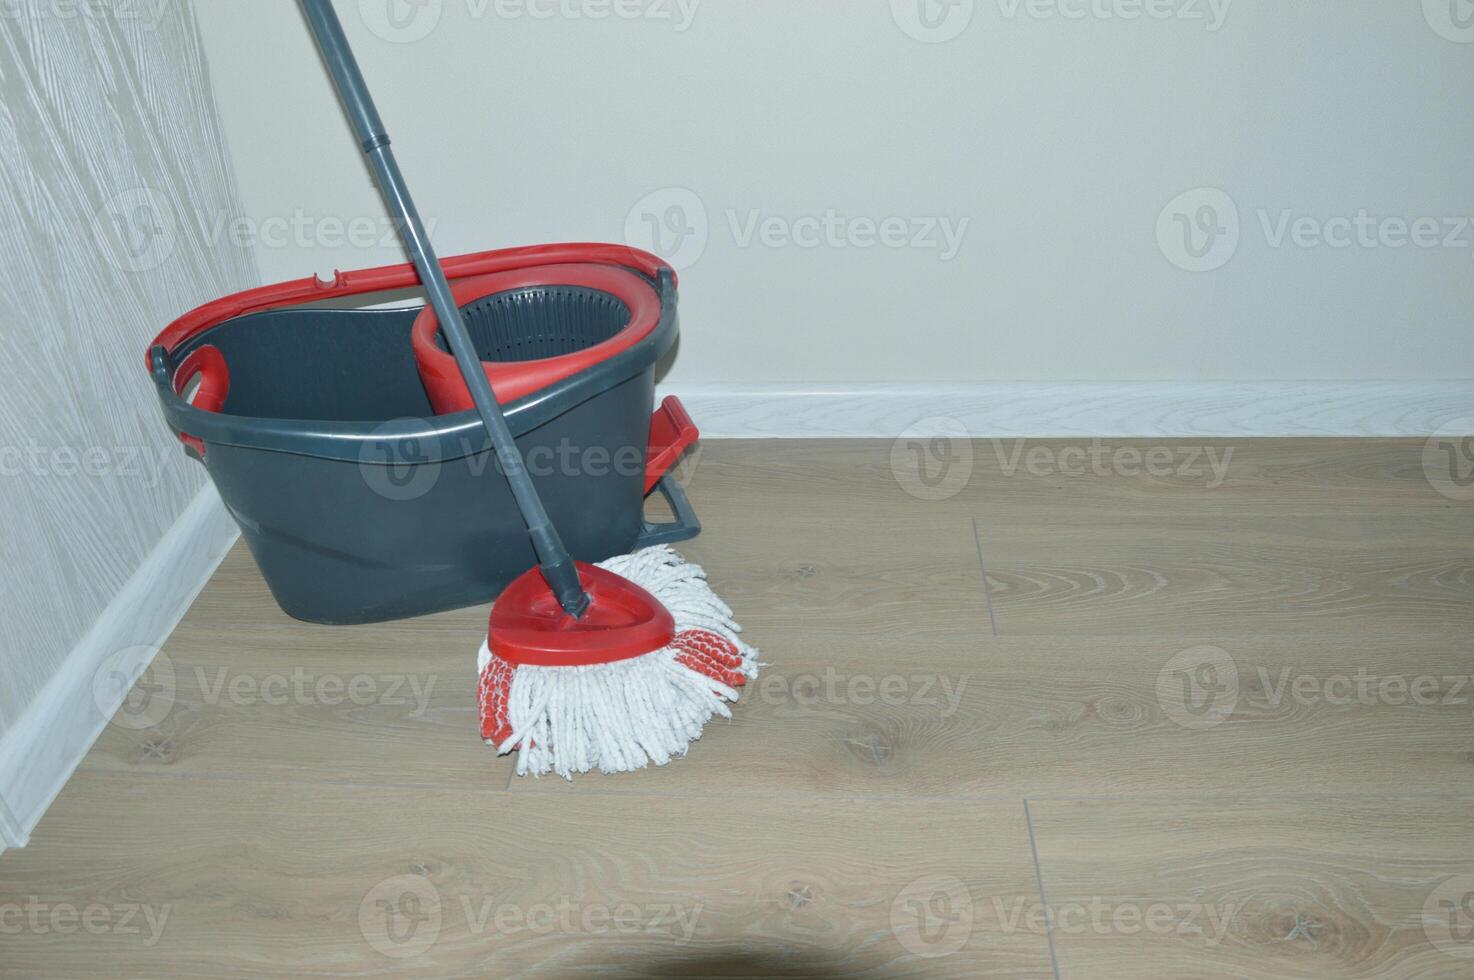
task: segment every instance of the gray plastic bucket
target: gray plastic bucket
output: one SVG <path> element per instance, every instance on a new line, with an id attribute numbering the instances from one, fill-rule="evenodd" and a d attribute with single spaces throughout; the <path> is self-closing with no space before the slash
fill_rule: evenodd
<path id="1" fill-rule="evenodd" d="M 421 308 L 383 310 L 288 307 L 227 317 L 172 344 L 167 330 L 149 351 L 149 365 L 167 421 L 202 460 L 283 611 L 301 620 L 338 624 L 367 623 L 413 616 L 490 601 L 512 579 L 536 564 L 536 557 L 481 422 L 473 411 L 435 417 L 409 344 L 411 325 Z M 678 517 L 674 524 L 652 526 L 643 519 L 656 361 L 674 344 L 678 332 L 674 275 L 651 257 L 655 264 L 636 269 L 660 295 L 661 311 L 657 328 L 632 347 L 504 407 L 507 420 L 551 517 L 574 557 L 593 562 L 640 547 L 692 537 L 701 530 L 679 485 L 666 473 L 657 484 Z M 525 344 L 525 357 L 539 357 L 609 336 L 610 305 L 577 291 L 533 288 L 480 300 L 468 320 L 479 349 L 510 360 L 506 345 Z M 214 412 L 191 404 L 175 389 L 181 367 L 206 347 L 216 348 L 229 370 L 228 394 Z M 562 339 L 550 348 L 545 338 L 556 329 Z M 211 306 L 229 308 L 231 297 Z"/>

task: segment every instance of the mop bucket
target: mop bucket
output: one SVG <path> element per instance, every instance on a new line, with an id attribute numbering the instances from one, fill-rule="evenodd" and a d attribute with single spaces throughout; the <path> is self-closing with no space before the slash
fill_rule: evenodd
<path id="1" fill-rule="evenodd" d="M 300 620 L 339 624 L 378 622 L 484 603 L 537 560 L 488 438 L 428 307 L 357 309 L 341 301 L 419 285 L 413 266 L 404 264 L 281 283 L 225 297 L 182 316 L 154 339 L 146 356 L 166 420 L 193 456 L 203 462 L 283 611 Z M 442 264 L 517 445 L 553 520 L 574 557 L 593 563 L 637 548 L 692 538 L 701 528 L 670 468 L 698 433 L 676 398 L 654 407 L 654 366 L 678 336 L 676 278 L 669 266 L 650 254 L 621 246 L 577 244 L 491 251 L 447 259 Z M 645 497 L 658 489 L 676 520 L 656 526 L 643 519 Z"/>

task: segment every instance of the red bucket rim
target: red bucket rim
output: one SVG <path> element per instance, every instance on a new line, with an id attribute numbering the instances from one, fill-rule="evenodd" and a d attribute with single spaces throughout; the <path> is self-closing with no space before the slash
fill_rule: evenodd
<path id="1" fill-rule="evenodd" d="M 527 288 L 565 286 L 588 288 L 611 295 L 623 303 L 629 312 L 628 322 L 612 337 L 578 351 L 540 359 L 481 363 L 498 401 L 505 404 L 527 396 L 615 356 L 640 342 L 657 328 L 661 313 L 661 299 L 647 280 L 626 269 L 593 263 L 567 263 L 535 266 L 458 280 L 452 284 L 452 295 L 458 307 L 498 294 Z M 454 357 L 435 342 L 440 324 L 432 308 L 425 306 L 415 319 L 410 338 L 420 375 L 437 415 L 453 414 L 475 408 Z"/>

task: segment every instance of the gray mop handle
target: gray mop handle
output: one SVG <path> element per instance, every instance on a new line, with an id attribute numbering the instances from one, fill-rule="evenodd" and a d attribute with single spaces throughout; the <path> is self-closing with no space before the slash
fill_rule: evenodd
<path id="1" fill-rule="evenodd" d="M 473 346 L 449 286 L 390 147 L 390 142 L 330 0 L 299 0 L 319 50 L 331 74 L 340 99 L 398 227 L 492 444 L 529 533 L 544 577 L 565 610 L 577 619 L 589 605 L 575 566 L 545 510 Z"/>

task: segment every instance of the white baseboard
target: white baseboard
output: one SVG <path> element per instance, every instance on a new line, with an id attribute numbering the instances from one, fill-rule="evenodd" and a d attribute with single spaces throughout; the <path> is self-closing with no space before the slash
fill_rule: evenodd
<path id="1" fill-rule="evenodd" d="M 45 812 L 121 704 L 129 685 L 116 683 L 115 672 L 130 682 L 140 675 L 183 616 L 240 532 L 211 485 L 205 486 L 168 531 L 12 727 L 0 739 L 0 846 L 23 846 Z M 94 683 L 104 669 L 111 680 L 104 684 Z"/>
<path id="2" fill-rule="evenodd" d="M 919 384 L 724 384 L 702 383 L 661 385 L 660 395 L 678 394 L 706 438 L 894 438 L 905 432 L 920 436 L 956 434 L 958 423 L 975 438 L 1104 438 L 1427 437 L 1452 420 L 1474 417 L 1474 380 L 1399 382 L 991 382 Z"/>

